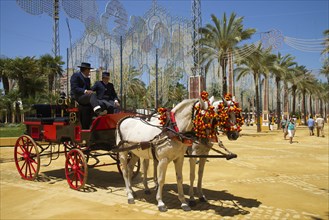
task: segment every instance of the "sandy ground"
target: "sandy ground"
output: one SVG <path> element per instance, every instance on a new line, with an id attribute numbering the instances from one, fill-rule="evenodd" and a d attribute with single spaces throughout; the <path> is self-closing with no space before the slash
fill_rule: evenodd
<path id="1" fill-rule="evenodd" d="M 228 141 L 226 137 L 221 138 L 225 146 L 238 155 L 236 159 L 229 160 L 214 158 L 209 158 L 206 165 L 203 183 L 204 192 L 208 199 L 208 203 L 197 203 L 189 213 L 181 210 L 177 195 L 177 188 L 175 182 L 175 173 L 173 163 L 168 168 L 164 191 L 164 201 L 170 210 L 161 214 L 157 209 L 154 190 L 151 195 L 144 195 L 141 174 L 134 181 L 134 189 L 136 193 L 136 204 L 128 205 L 125 193 L 123 180 L 118 171 L 116 166 L 106 166 L 89 169 L 87 188 L 83 191 L 77 191 L 70 189 L 65 178 L 64 165 L 64 155 L 47 166 L 40 166 L 40 177 L 35 181 L 21 180 L 14 163 L 9 161 L 13 158 L 13 147 L 0 147 L 1 159 L 0 169 L 1 173 L 0 180 L 1 199 L 0 204 L 0 219 L 183 219 L 329 219 L 329 182 L 328 178 L 329 168 L 328 157 L 329 153 L 328 128 L 326 124 L 325 131 L 326 137 L 309 136 L 307 128 L 301 126 L 297 128 L 296 136 L 293 145 L 283 138 L 282 131 L 270 131 L 257 133 L 255 127 L 243 127 L 242 136 L 236 141 Z M 189 169 L 188 158 L 184 163 L 184 190 L 188 199 Z M 45 165 L 49 163 L 49 158 L 42 158 L 41 163 Z M 102 162 L 110 162 L 109 156 L 100 158 Z M 150 179 L 150 186 L 154 185 Z M 152 175 L 151 169 L 148 175 Z"/>

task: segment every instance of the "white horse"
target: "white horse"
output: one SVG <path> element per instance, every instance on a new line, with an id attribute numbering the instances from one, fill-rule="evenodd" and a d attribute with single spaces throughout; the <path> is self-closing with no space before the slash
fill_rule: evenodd
<path id="1" fill-rule="evenodd" d="M 189 197 L 190 195 L 189 204 L 190 206 L 194 206 L 196 204 L 194 196 L 194 182 L 195 178 L 196 162 L 199 155 L 204 156 L 199 158 L 198 165 L 198 175 L 197 192 L 200 202 L 207 202 L 206 196 L 203 194 L 202 187 L 202 183 L 205 165 L 207 158 L 206 158 L 210 151 L 217 142 L 212 142 L 206 138 L 202 138 L 197 141 L 193 142 L 192 146 L 188 147 L 188 154 L 193 157 L 189 157 L 190 169 L 190 178 Z M 237 103 L 231 100 L 226 102 L 226 100 L 213 102 L 214 101 L 213 97 L 209 99 L 211 104 L 215 107 L 215 111 L 218 113 L 218 117 L 222 116 L 224 119 L 218 118 L 215 120 L 220 120 L 219 127 L 218 125 L 217 129 L 225 134 L 229 140 L 237 140 L 239 136 L 241 122 L 243 122 L 240 112 L 242 110 L 237 110 Z M 143 164 L 144 175 L 143 176 L 143 182 L 146 194 L 150 193 L 147 181 L 147 172 L 149 165 L 149 160 L 144 159 Z M 226 151 L 221 155 L 227 159 L 231 159 L 237 156 L 225 148 L 221 141 L 218 141 L 218 146 Z M 157 164 L 156 161 L 154 161 L 154 182 L 157 188 L 157 178 L 156 180 L 157 172 L 156 168 Z M 153 116 L 150 121 L 156 123 L 158 120 L 158 116 Z M 224 117 L 222 114 L 227 114 L 228 117 Z M 220 104 L 222 104 L 220 109 Z"/>
<path id="2" fill-rule="evenodd" d="M 227 101 L 223 99 L 223 101 L 217 101 L 212 104 L 219 117 L 222 116 L 222 119 L 218 119 L 221 120 L 217 129 L 227 135 L 228 140 L 236 140 L 239 136 L 241 122 L 243 122 L 240 112 L 242 111 L 238 108 L 237 103 L 231 100 Z M 194 142 L 192 146 L 188 148 L 189 155 L 196 156 L 205 156 L 199 158 L 198 165 L 198 175 L 197 192 L 200 202 L 207 202 L 206 196 L 203 194 L 202 187 L 202 183 L 205 165 L 207 159 L 206 157 L 209 153 L 215 143 L 211 142 L 207 139 L 201 139 L 198 143 Z M 190 180 L 189 195 L 190 197 L 189 201 L 189 205 L 192 206 L 196 204 L 194 196 L 194 185 L 195 175 L 196 161 L 197 157 L 189 157 L 190 167 Z M 219 147 L 224 149 L 226 154 L 226 159 L 231 159 L 237 156 L 236 155 L 228 151 L 223 145 L 221 141 L 218 142 Z M 224 117 L 222 114 L 227 114 L 228 117 Z"/>
<path id="3" fill-rule="evenodd" d="M 178 197 L 181 202 L 181 206 L 184 211 L 189 211 L 191 210 L 185 199 L 183 191 L 183 180 L 182 171 L 184 156 L 187 145 L 179 139 L 184 138 L 182 135 L 192 131 L 193 127 L 193 116 L 195 113 L 195 106 L 197 102 L 200 107 L 199 110 L 207 111 L 208 107 L 206 102 L 202 100 L 192 99 L 187 99 L 178 104 L 170 112 L 170 121 L 173 128 L 159 126 L 160 122 L 156 120 L 152 120 L 148 122 L 139 117 L 129 117 L 124 119 L 118 123 L 116 133 L 116 142 L 120 149 L 121 149 L 119 155 L 122 168 L 123 177 L 125 182 L 128 199 L 128 203 L 130 204 L 134 203 L 133 191 L 131 185 L 131 179 L 133 167 L 138 158 L 151 159 L 156 158 L 158 162 L 157 169 L 158 188 L 156 198 L 158 202 L 158 209 L 161 211 L 168 211 L 162 199 L 162 193 L 167 167 L 169 162 L 173 161 L 175 166 L 178 193 Z M 128 162 L 128 150 L 138 157 L 133 157 Z"/>

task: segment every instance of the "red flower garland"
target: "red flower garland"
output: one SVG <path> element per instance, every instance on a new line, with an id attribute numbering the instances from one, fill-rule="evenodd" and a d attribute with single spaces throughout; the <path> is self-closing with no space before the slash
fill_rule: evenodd
<path id="1" fill-rule="evenodd" d="M 167 113 L 166 115 L 167 110 L 166 108 L 160 107 L 159 109 L 158 107 L 158 111 L 160 115 L 159 120 L 160 120 L 160 124 L 162 125 L 166 125 L 165 124 L 167 120 Z"/>
<path id="2" fill-rule="evenodd" d="M 242 109 L 238 107 L 238 103 L 232 101 L 232 95 L 229 93 L 225 95 L 225 100 L 230 101 L 234 104 L 232 108 L 224 106 L 223 102 L 219 103 L 217 112 L 215 112 L 214 107 L 210 103 L 208 98 L 209 96 L 207 92 L 203 91 L 200 96 L 203 101 L 207 102 L 208 108 L 205 110 L 200 109 L 200 104 L 196 104 L 194 108 L 196 112 L 195 118 L 193 121 L 194 126 L 193 129 L 197 137 L 204 138 L 214 138 L 216 135 L 217 127 L 219 127 L 226 132 L 229 131 L 242 131 L 241 127 L 244 123 L 244 119 L 241 114 Z M 166 115 L 167 110 L 166 108 L 160 107 L 158 111 L 160 115 L 159 119 L 161 125 L 165 125 L 167 121 L 167 113 Z M 232 110 L 235 114 L 236 118 L 236 125 L 230 124 L 229 120 L 229 114 Z M 217 118 L 216 122 L 217 123 L 213 125 L 211 124 L 214 118 Z M 206 133 L 208 129 L 208 134 Z"/>
<path id="3" fill-rule="evenodd" d="M 241 127 L 244 123 L 244 120 L 241 114 L 242 110 L 241 108 L 238 108 L 238 103 L 237 103 L 232 100 L 232 95 L 229 93 L 225 95 L 225 100 L 233 102 L 233 107 L 225 109 L 224 103 L 223 102 L 218 105 L 218 125 L 225 131 L 234 131 L 234 130 L 238 131 L 238 132 L 242 130 Z M 232 110 L 233 111 L 236 117 L 236 127 L 228 121 L 229 115 L 229 114 Z"/>
<path id="4" fill-rule="evenodd" d="M 204 138 L 211 138 L 215 137 L 216 133 L 216 129 L 214 128 L 217 126 L 212 127 L 211 123 L 213 118 L 217 117 L 217 115 L 215 111 L 214 110 L 214 106 L 211 105 L 209 99 L 208 100 L 209 94 L 205 91 L 203 91 L 200 96 L 203 101 L 207 102 L 208 106 L 209 107 L 205 110 L 201 110 L 200 108 L 200 104 L 199 104 L 194 107 L 196 111 L 195 119 L 193 121 L 194 127 L 193 129 L 197 137 Z M 207 130 L 209 131 L 207 135 Z"/>

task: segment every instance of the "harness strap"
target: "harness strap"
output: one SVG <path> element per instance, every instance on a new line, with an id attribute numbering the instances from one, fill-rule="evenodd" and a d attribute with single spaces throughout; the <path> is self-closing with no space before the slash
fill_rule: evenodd
<path id="1" fill-rule="evenodd" d="M 175 117 L 175 113 L 171 111 L 170 112 L 170 118 L 172 125 L 176 132 L 179 132 L 179 129 L 178 129 Z"/>
<path id="2" fill-rule="evenodd" d="M 117 147 L 112 150 L 114 152 L 119 152 L 128 151 L 136 149 L 140 149 L 144 150 L 149 148 L 154 149 L 156 145 L 159 145 L 167 141 L 168 137 L 161 138 L 159 141 L 155 141 L 155 143 L 154 144 L 154 140 L 161 136 L 159 135 L 158 134 L 155 138 L 150 141 L 146 141 L 135 143 L 137 142 L 120 141 Z M 126 147 L 122 147 L 124 143 L 133 144 L 133 145 Z M 155 157 L 155 152 L 152 152 L 152 154 L 154 153 L 153 157 L 154 155 Z"/>

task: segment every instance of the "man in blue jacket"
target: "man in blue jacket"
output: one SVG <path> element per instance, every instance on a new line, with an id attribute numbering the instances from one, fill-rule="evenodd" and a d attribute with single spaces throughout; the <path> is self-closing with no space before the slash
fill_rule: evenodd
<path id="1" fill-rule="evenodd" d="M 102 75 L 102 79 L 101 81 L 97 81 L 91 89 L 96 92 L 97 97 L 100 102 L 101 102 L 104 107 L 105 105 L 108 112 L 109 113 L 113 113 L 115 107 L 119 107 L 120 106 L 118 97 L 113 84 L 109 82 L 109 78 L 110 76 L 109 72 L 103 72 Z"/>
<path id="2" fill-rule="evenodd" d="M 72 75 L 70 80 L 71 88 L 71 97 L 74 97 L 77 102 L 82 105 L 86 105 L 90 104 L 92 107 L 97 116 L 107 114 L 106 110 L 102 111 L 101 108 L 99 100 L 97 98 L 96 94 L 91 90 L 90 75 L 90 71 L 92 68 L 90 64 L 88 63 L 83 62 L 82 61 L 81 66 L 77 66 L 80 68 L 80 72 L 77 72 Z"/>

